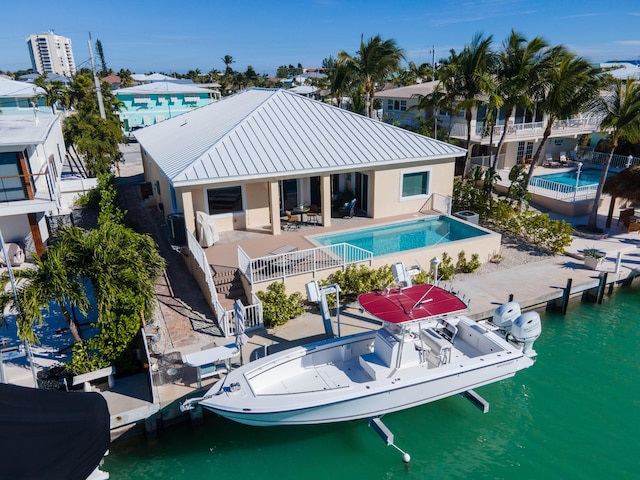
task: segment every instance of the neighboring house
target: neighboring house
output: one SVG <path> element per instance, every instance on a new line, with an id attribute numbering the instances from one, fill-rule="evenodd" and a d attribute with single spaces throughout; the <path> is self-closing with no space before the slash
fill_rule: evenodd
<path id="1" fill-rule="evenodd" d="M 307 85 L 302 85 L 300 86 L 293 87 L 289 89 L 290 92 L 310 98 L 318 100 L 320 99 L 320 92 L 319 88 L 313 86 Z"/>
<path id="2" fill-rule="evenodd" d="M 604 63 L 600 63 L 600 68 L 606 69 L 608 73 L 617 79 L 627 80 L 628 78 L 632 78 L 636 80 L 640 80 L 640 65 L 635 64 L 627 62 L 608 62 Z"/>
<path id="3" fill-rule="evenodd" d="M 124 105 L 118 114 L 123 125 L 125 136 L 133 130 L 155 124 L 192 110 L 209 104 L 217 97 L 214 91 L 192 85 L 186 85 L 161 81 L 115 90 L 113 93 Z"/>
<path id="4" fill-rule="evenodd" d="M 134 81 L 141 83 L 166 82 L 194 84 L 191 79 L 177 79 L 173 77 L 158 73 L 154 73 L 152 74 L 132 74 L 131 76 Z"/>
<path id="5" fill-rule="evenodd" d="M 496 148 L 505 127 L 508 131 L 501 152 L 493 151 L 493 155 L 497 155 L 496 169 L 508 169 L 519 163 L 525 163 L 532 158 L 543 136 L 547 117 L 540 112 L 532 113 L 523 108 L 516 108 L 510 118 L 505 119 L 502 109 L 493 131 L 493 144 Z M 409 111 L 410 107 L 418 104 L 419 100 L 415 95 L 426 95 L 432 93 L 438 81 L 386 90 L 376 93 L 376 99 L 380 99 L 382 103 L 384 121 L 414 128 L 420 124 L 415 115 L 421 115 L 425 119 L 430 116 L 427 112 Z M 558 159 L 561 152 L 569 152 L 576 149 L 579 135 L 590 134 L 599 130 L 600 117 L 584 114 L 574 118 L 557 120 L 541 154 L 550 154 L 554 159 Z M 486 105 L 472 109 L 471 130 L 471 149 L 472 163 L 489 166 L 490 129 L 485 126 Z M 459 112 L 452 117 L 442 110 L 438 112 L 439 128 L 448 130 L 451 138 L 466 143 L 467 135 L 467 125 L 464 111 Z"/>
<path id="6" fill-rule="evenodd" d="M 51 107 L 47 106 L 44 99 L 45 90 L 37 86 L 32 83 L 16 81 L 4 78 L 0 78 L 0 116 L 17 115 L 26 115 L 30 114 L 32 117 L 38 114 L 49 114 L 52 112 Z"/>
<path id="7" fill-rule="evenodd" d="M 112 74 L 109 75 L 104 77 L 99 80 L 104 83 L 108 83 L 111 87 L 111 90 L 116 90 L 121 88 L 122 86 L 122 81 L 121 79 L 118 75 Z"/>
<path id="8" fill-rule="evenodd" d="M 212 215 L 219 231 L 258 229 L 276 235 L 281 232 L 280 219 L 284 211 L 302 203 L 319 205 L 322 212 L 332 212 L 332 196 L 338 197 L 347 190 L 356 198 L 358 211 L 372 218 L 384 218 L 419 211 L 432 194 L 452 195 L 455 158 L 466 154 L 463 149 L 283 90 L 253 88 L 228 97 L 219 101 L 136 133 L 141 149 L 146 181 L 153 185 L 153 196 L 158 206 L 167 214 L 184 214 L 186 226 L 193 233 L 196 229 L 196 211 Z M 325 214 L 322 221 L 325 228 L 331 224 L 330 214 Z"/>
<path id="9" fill-rule="evenodd" d="M 431 116 L 427 112 L 409 109 L 418 105 L 421 97 L 433 93 L 435 86 L 440 82 L 426 82 L 424 83 L 402 87 L 388 89 L 375 93 L 375 99 L 380 99 L 382 106 L 382 120 L 389 123 L 403 126 L 418 127 L 421 122 L 415 117 L 420 116 L 425 119 Z"/>
<path id="10" fill-rule="evenodd" d="M 65 150 L 60 117 L 52 114 L 32 115 L 15 115 L 7 116 L 0 114 L 0 227 L 5 242 L 17 242 L 25 244 L 27 252 L 35 251 L 42 255 L 49 234 L 47 226 L 46 216 L 59 214 L 62 207 L 60 197 L 60 182 Z"/>
<path id="11" fill-rule="evenodd" d="M 60 81 L 63 85 L 68 86 L 72 83 L 72 79 L 63 75 L 56 74 L 52 72 L 51 74 L 47 74 L 44 78 L 45 83 L 49 83 L 55 81 Z M 32 83 L 42 75 L 38 74 L 26 74 L 19 77 L 19 80 L 22 81 Z"/>

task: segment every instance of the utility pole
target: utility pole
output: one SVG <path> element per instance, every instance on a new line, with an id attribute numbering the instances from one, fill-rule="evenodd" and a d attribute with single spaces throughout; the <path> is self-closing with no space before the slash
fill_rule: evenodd
<path id="1" fill-rule="evenodd" d="M 432 45 L 432 50 L 431 48 L 432 56 L 432 81 L 436 80 L 435 79 L 435 69 L 436 71 L 435 57 L 436 53 L 435 46 Z"/>
<path id="2" fill-rule="evenodd" d="M 91 66 L 93 74 L 98 100 L 100 115 L 102 119 L 106 119 L 106 116 L 103 101 L 100 82 L 97 75 L 96 70 L 92 49 L 92 44 L 91 35 L 89 32 L 89 37 L 88 44 L 90 56 Z"/>

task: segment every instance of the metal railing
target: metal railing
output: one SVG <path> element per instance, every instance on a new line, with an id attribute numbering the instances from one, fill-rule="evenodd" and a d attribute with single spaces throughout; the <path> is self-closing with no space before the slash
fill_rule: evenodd
<path id="1" fill-rule="evenodd" d="M 564 184 L 555 181 L 551 181 L 535 176 L 531 178 L 528 188 L 529 192 L 539 194 L 549 198 L 566 201 L 577 201 L 594 199 L 598 188 L 598 183 L 594 184 L 579 186 Z"/>
<path id="2" fill-rule="evenodd" d="M 505 157 L 506 159 L 506 154 L 502 154 L 496 155 L 491 156 L 487 155 L 471 157 L 470 159 L 470 163 L 472 166 L 479 165 L 483 167 L 487 168 L 492 166 L 492 157 L 495 159 L 495 165 L 504 165 Z"/>
<path id="3" fill-rule="evenodd" d="M 511 125 L 496 125 L 493 130 L 493 134 L 494 142 L 497 143 L 506 127 L 507 130 L 506 138 L 510 140 L 517 139 L 529 139 L 535 137 L 542 137 L 547 122 L 531 122 Z M 552 126 L 552 136 L 556 136 L 559 133 L 563 135 L 590 133 L 598 129 L 601 121 L 600 117 L 590 116 L 592 117 L 565 119 L 554 122 Z M 481 139 L 489 141 L 489 128 L 479 123 L 471 132 L 472 140 L 477 141 Z M 451 137 L 466 139 L 467 133 L 467 123 L 459 122 L 452 125 L 451 132 Z"/>
<path id="4" fill-rule="evenodd" d="M 55 198 L 55 187 L 47 167 L 43 172 L 34 174 L 4 176 L 0 176 L 0 202 L 6 202 L 30 200 L 46 200 L 53 201 Z M 46 190 L 42 187 L 42 182 L 45 182 Z"/>
<path id="5" fill-rule="evenodd" d="M 607 161 L 610 154 L 605 152 L 596 152 L 592 150 L 584 149 L 582 151 L 578 150 L 578 155 L 581 161 L 588 163 L 599 165 L 604 165 Z M 614 154 L 611 160 L 610 167 L 622 170 L 632 165 L 636 165 L 640 164 L 640 157 L 635 157 L 631 155 L 626 155 Z"/>
<path id="6" fill-rule="evenodd" d="M 252 304 L 244 307 L 244 313 L 245 329 L 249 330 L 257 328 L 262 328 L 264 325 L 262 303 L 255 293 L 251 292 Z M 236 335 L 235 309 L 225 311 L 226 320 L 225 323 L 225 328 L 223 332 L 225 336 Z"/>
<path id="7" fill-rule="evenodd" d="M 206 254 L 193 234 L 188 229 L 186 230 L 187 244 L 190 252 L 204 276 L 208 291 L 203 293 L 209 296 L 210 301 L 210 305 L 213 305 L 215 314 L 220 328 L 225 337 L 235 334 L 235 313 L 233 309 L 227 310 L 224 308 L 218 299 L 216 286 L 211 271 Z M 255 328 L 263 326 L 263 314 L 262 303 L 252 291 L 252 304 L 244 307 L 245 315 L 245 329 Z"/>
<path id="8" fill-rule="evenodd" d="M 187 245 L 189 250 L 193 258 L 203 274 L 208 290 L 205 294 L 208 294 L 210 302 L 209 303 L 214 306 L 215 313 L 221 328 L 224 330 L 222 323 L 225 311 L 217 297 L 217 292 L 209 264 L 204 251 L 195 237 L 190 230 L 186 229 Z"/>
<path id="9" fill-rule="evenodd" d="M 452 205 L 452 197 L 436 193 L 432 193 L 429 197 L 419 210 L 419 214 L 420 213 L 426 214 L 434 211 L 442 213 L 442 214 L 451 215 Z"/>
<path id="10" fill-rule="evenodd" d="M 343 268 L 350 264 L 366 262 L 372 263 L 373 253 L 364 249 L 345 243 L 338 244 L 265 256 L 251 259 L 238 245 L 238 261 L 241 273 L 253 284 L 284 279 L 288 277 L 316 272 L 329 269 Z"/>

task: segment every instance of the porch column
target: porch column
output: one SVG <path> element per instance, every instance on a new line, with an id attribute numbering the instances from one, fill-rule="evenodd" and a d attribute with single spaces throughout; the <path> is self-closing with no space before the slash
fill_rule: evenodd
<path id="1" fill-rule="evenodd" d="M 280 211 L 279 207 L 280 203 L 279 194 L 279 181 L 270 181 L 269 184 L 269 204 L 271 227 L 271 231 L 273 235 L 277 235 L 281 234 Z"/>
<path id="2" fill-rule="evenodd" d="M 28 219 L 33 242 L 36 249 L 36 253 L 40 256 L 45 252 L 45 246 L 43 242 L 38 222 L 38 218 L 36 213 L 27 213 Z"/>
<path id="3" fill-rule="evenodd" d="M 331 226 L 331 214 L 332 210 L 331 197 L 331 175 L 322 175 L 321 178 L 320 188 L 321 192 L 321 208 L 322 222 L 324 227 L 328 227 Z"/>
<path id="4" fill-rule="evenodd" d="M 185 191 L 181 192 L 180 196 L 182 203 L 182 207 L 184 214 L 186 229 L 188 229 L 192 234 L 196 235 L 196 227 L 195 214 L 193 204 L 192 194 L 190 190 Z"/>

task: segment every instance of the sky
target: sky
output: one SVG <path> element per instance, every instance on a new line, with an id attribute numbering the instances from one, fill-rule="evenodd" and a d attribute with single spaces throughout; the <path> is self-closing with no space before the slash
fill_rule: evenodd
<path id="1" fill-rule="evenodd" d="M 76 65 L 90 67 L 88 39 L 101 41 L 107 65 L 116 72 L 123 67 L 134 73 L 162 72 L 169 73 L 199 69 L 204 73 L 215 69 L 224 71 L 223 57 L 228 54 L 234 59 L 233 70 L 244 72 L 249 65 L 260 74 L 274 75 L 279 65 L 300 64 L 306 68 L 320 67 L 324 59 L 343 51 L 353 54 L 359 49 L 361 35 L 366 40 L 378 34 L 384 40 L 393 39 L 404 51 L 407 62 L 431 62 L 433 49 L 437 61 L 448 56 L 450 49 L 461 50 L 477 32 L 493 36 L 494 48 L 498 50 L 512 29 L 530 39 L 539 35 L 552 45 L 563 44 L 571 50 L 595 63 L 611 60 L 640 60 L 640 2 L 628 0 L 609 2 L 590 0 L 484 0 L 474 1 L 426 0 L 299 0 L 260 1 L 256 0 L 233 0 L 225 2 L 210 0 L 125 0 L 96 1 L 48 0 L 11 1 L 3 5 L 3 20 L 0 32 L 0 70 L 13 71 L 31 68 L 26 38 L 32 34 L 51 31 L 71 39 Z"/>

